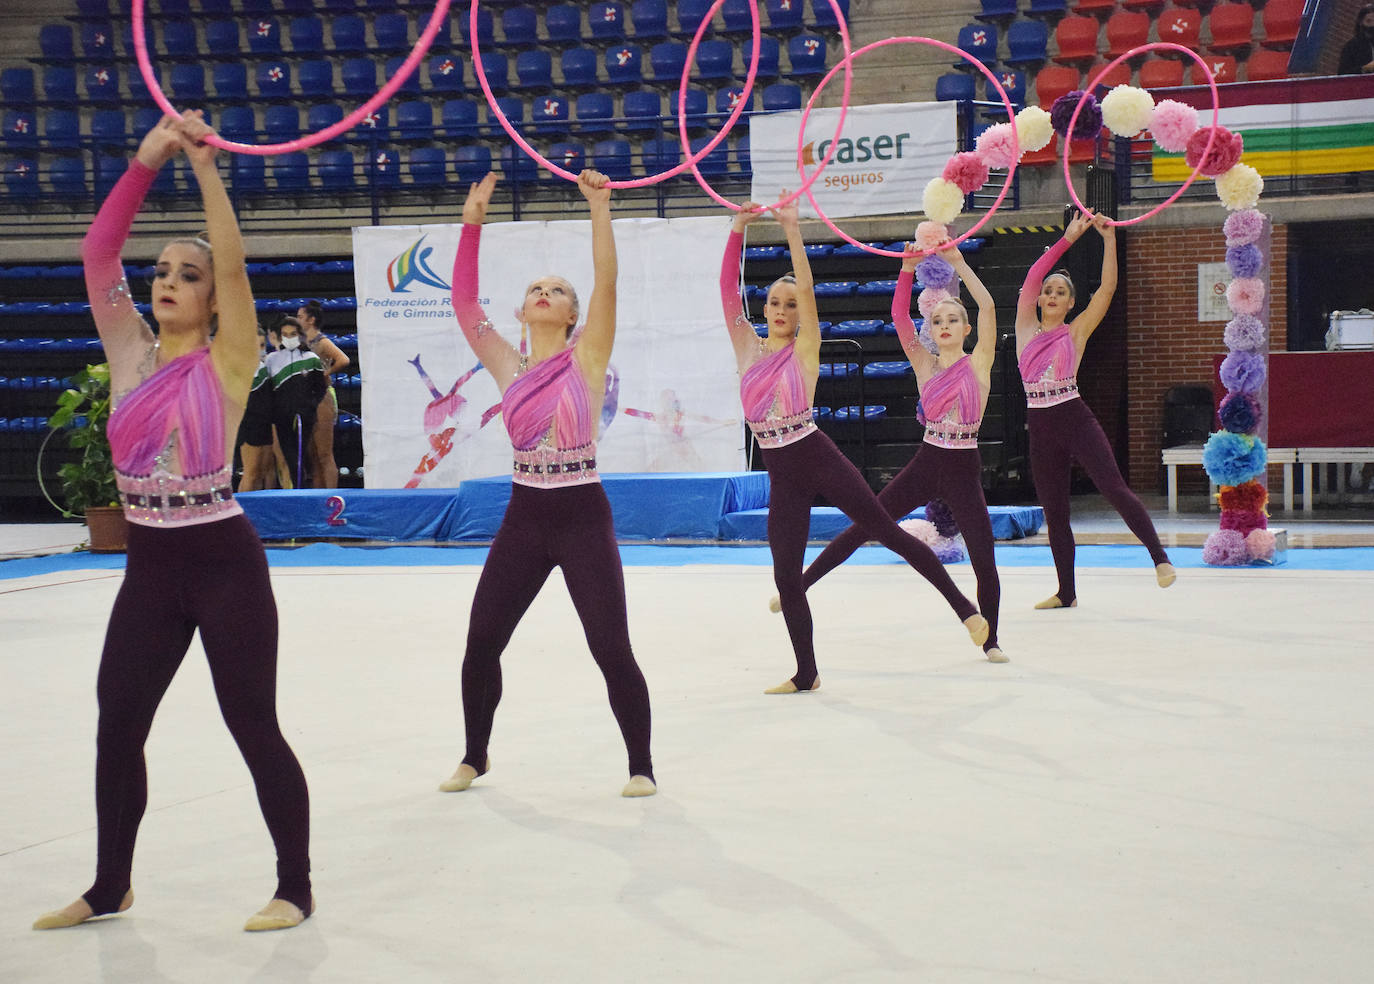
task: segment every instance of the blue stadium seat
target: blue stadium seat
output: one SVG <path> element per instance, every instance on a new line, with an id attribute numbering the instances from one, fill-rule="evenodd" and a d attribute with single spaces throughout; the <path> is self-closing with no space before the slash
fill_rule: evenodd
<path id="1" fill-rule="evenodd" d="M 205 32 L 206 50 L 218 56 L 227 57 L 240 50 L 240 38 L 238 21 L 228 20 L 208 21 L 205 26 Z"/>
<path id="2" fill-rule="evenodd" d="M 39 133 L 35 112 L 30 108 L 20 110 L 7 110 L 0 125 L 0 140 L 6 148 L 28 148 L 37 146 Z"/>
<path id="3" fill-rule="evenodd" d="M 405 14 L 398 13 L 378 14 L 372 23 L 375 40 L 375 50 L 386 52 L 408 51 L 410 47 L 409 34 L 409 20 Z"/>
<path id="4" fill-rule="evenodd" d="M 633 26 L 633 36 L 638 40 L 649 40 L 668 37 L 668 10 L 666 0 L 637 0 L 632 4 L 631 15 Z"/>
<path id="5" fill-rule="evenodd" d="M 638 45 L 629 44 L 609 47 L 605 50 L 604 63 L 609 84 L 616 86 L 641 86 L 644 81 L 642 70 L 642 50 Z"/>
<path id="6" fill-rule="evenodd" d="M 301 96 L 308 99 L 319 99 L 332 98 L 334 91 L 334 64 L 332 60 L 319 59 L 299 63 L 297 67 L 297 79 Z"/>
<path id="7" fill-rule="evenodd" d="M 555 142 L 549 146 L 547 158 L 550 162 L 573 174 L 577 174 L 586 167 L 586 150 L 581 144 L 567 142 Z"/>
<path id="8" fill-rule="evenodd" d="M 279 0 L 279 6 L 284 12 L 291 13 L 310 14 L 313 10 L 315 5 L 313 0 Z M 350 0 L 345 6 L 350 9 L 356 5 Z M 332 5 L 327 3 L 323 5 L 327 8 Z M 342 10 L 343 5 L 339 5 Z"/>
<path id="9" fill-rule="evenodd" d="M 886 279 L 884 280 L 875 280 L 861 283 L 856 292 L 857 296 L 882 296 L 891 297 L 897 285 L 897 280 Z M 868 244 L 880 248 L 888 248 L 885 243 L 878 242 Z M 905 243 L 898 243 L 892 248 L 896 250 L 904 249 Z M 855 249 L 855 255 L 862 254 L 862 250 Z"/>
<path id="10" fill-rule="evenodd" d="M 116 102 L 120 99 L 118 71 L 112 66 L 96 66 L 88 68 L 84 74 L 84 81 L 87 97 L 93 102 Z"/>
<path id="11" fill-rule="evenodd" d="M 1022 72 L 1005 69 L 995 73 L 998 81 L 1006 91 L 1009 99 L 1013 103 L 1014 107 L 1019 109 L 1025 102 L 1027 86 L 1026 75 Z M 999 99 L 995 90 L 989 84 L 986 88 L 986 96 L 989 101 L 995 101 Z"/>
<path id="12" fill-rule="evenodd" d="M 368 113 L 350 132 L 352 136 L 360 138 L 379 139 L 385 139 L 390 132 L 390 115 L 389 104 L 385 104 Z"/>
<path id="13" fill-rule="evenodd" d="M 686 120 L 689 128 L 700 128 L 708 123 L 709 98 L 705 90 L 695 87 L 688 87 L 685 96 L 685 110 Z M 667 103 L 668 109 L 665 125 L 673 132 L 677 132 L 677 124 L 679 93 L 675 90 L 670 93 Z"/>
<path id="14" fill-rule="evenodd" d="M 61 24 L 47 24 L 40 27 L 39 38 L 40 51 L 43 58 L 50 61 L 69 61 L 75 58 L 72 27 Z"/>
<path id="15" fill-rule="evenodd" d="M 733 68 L 735 44 L 724 40 L 706 40 L 699 45 L 696 60 L 696 77 L 703 80 L 712 79 L 727 79 L 733 77 Z"/>
<path id="16" fill-rule="evenodd" d="M 222 111 L 219 126 L 219 132 L 224 138 L 239 142 L 251 141 L 257 134 L 257 125 L 253 108 L 246 106 L 229 106 Z"/>
<path id="17" fill-rule="evenodd" d="M 246 65 L 241 62 L 216 63 L 212 70 L 212 82 L 216 97 L 221 100 L 237 101 L 248 99 Z"/>
<path id="18" fill-rule="evenodd" d="M 508 61 L 505 55 L 498 52 L 488 51 L 482 51 L 480 58 L 481 67 L 489 86 L 493 92 L 505 92 L 509 87 L 509 68 Z M 477 66 L 474 62 L 474 74 Z"/>
<path id="19" fill-rule="evenodd" d="M 199 63 L 179 63 L 171 66 L 169 79 L 172 97 L 180 104 L 199 103 L 205 99 L 206 93 L 204 68 Z"/>
<path id="20" fill-rule="evenodd" d="M 410 100 L 399 103 L 396 107 L 396 138 L 403 140 L 432 140 L 435 135 L 433 109 L 429 102 L 422 100 Z"/>
<path id="21" fill-rule="evenodd" d="M 517 81 L 516 88 L 546 90 L 552 88 L 552 57 L 549 51 L 542 49 L 519 51 L 516 57 L 515 68 Z"/>
<path id="22" fill-rule="evenodd" d="M 369 182 L 376 188 L 393 188 L 399 186 L 401 165 L 397 152 L 389 148 L 382 147 L 369 152 L 367 173 Z"/>
<path id="23" fill-rule="evenodd" d="M 1018 0 L 981 0 L 981 10 L 979 14 L 974 15 L 976 20 L 992 22 L 1011 21 L 1018 13 Z"/>
<path id="24" fill-rule="evenodd" d="M 436 92 L 464 92 L 464 65 L 461 56 L 453 54 L 431 56 L 428 65 L 429 89 Z"/>
<path id="25" fill-rule="evenodd" d="M 376 64 L 371 58 L 353 58 L 343 61 L 341 68 L 341 84 L 345 94 L 351 96 L 369 96 L 378 91 L 376 72 Z"/>
<path id="26" fill-rule="evenodd" d="M 622 139 L 609 139 L 596 142 L 592 149 L 592 161 L 591 166 L 613 180 L 625 180 L 632 177 L 632 155 L 629 141 Z"/>
<path id="27" fill-rule="evenodd" d="M 811 0 L 811 27 L 817 30 L 828 32 L 837 32 L 839 27 L 835 9 L 828 0 Z M 848 26 L 849 20 L 849 0 L 836 0 L 840 10 L 840 15 Z"/>
<path id="28" fill-rule="evenodd" d="M 662 112 L 662 98 L 658 92 L 650 91 L 632 91 L 625 94 L 622 105 L 623 128 L 628 131 L 658 131 Z"/>
<path id="29" fill-rule="evenodd" d="M 321 187 L 326 190 L 345 191 L 355 189 L 356 179 L 353 154 L 345 150 L 328 150 L 320 153 L 316 165 L 316 171 L 320 179 Z"/>
<path id="30" fill-rule="evenodd" d="M 26 105 L 34 102 L 36 97 L 34 72 L 31 68 L 4 68 L 0 73 L 0 93 L 7 105 Z"/>
<path id="31" fill-rule="evenodd" d="M 83 57 L 90 59 L 107 60 L 114 58 L 114 32 L 109 22 L 83 23 L 80 29 L 81 46 Z"/>
<path id="32" fill-rule="evenodd" d="M 759 59 L 755 77 L 756 84 L 779 78 L 780 72 L 780 42 L 774 37 L 764 34 L 760 39 Z M 739 79 L 746 79 L 752 54 L 752 48 L 749 41 L 741 44 L 741 65 L 735 77 Z"/>
<path id="33" fill-rule="evenodd" d="M 548 43 L 556 45 L 580 44 L 582 39 L 581 9 L 572 3 L 549 7 L 545 12 L 545 31 Z"/>
<path id="34" fill-rule="evenodd" d="M 588 12 L 588 26 L 591 37 L 600 40 L 615 40 L 623 38 L 626 32 L 624 4 L 617 2 L 597 2 L 590 5 Z"/>
<path id="35" fill-rule="evenodd" d="M 752 174 L 752 160 L 750 146 L 750 136 L 746 133 L 735 139 L 734 153 L 735 157 L 735 169 L 741 173 Z"/>
<path id="36" fill-rule="evenodd" d="M 49 147 L 61 149 L 73 149 L 79 145 L 79 116 L 76 110 L 66 109 L 50 109 L 45 112 L 43 119 L 43 136 Z"/>
<path id="37" fill-rule="evenodd" d="M 288 62 L 274 60 L 259 63 L 256 72 L 256 83 L 260 95 L 269 98 L 282 98 L 291 96 L 291 67 Z"/>
<path id="38" fill-rule="evenodd" d="M 520 132 L 524 132 L 526 121 L 524 101 L 518 97 L 498 97 L 495 102 L 501 113 L 512 127 Z M 487 113 L 487 134 L 503 139 L 507 136 L 503 127 L 489 107 Z"/>
<path id="39" fill-rule="evenodd" d="M 109 13 L 109 5 L 108 0 L 76 0 L 78 14 L 84 17 L 106 17 Z"/>
<path id="40" fill-rule="evenodd" d="M 93 163 L 93 182 L 96 199 L 106 198 L 114 185 L 127 169 L 129 160 L 124 156 L 115 156 L 103 154 L 96 154 Z M 171 167 L 164 167 L 159 174 L 161 178 L 164 172 L 170 175 L 174 173 Z M 157 184 L 153 186 L 157 191 Z"/>
<path id="41" fill-rule="evenodd" d="M 741 99 L 743 91 L 741 87 L 726 87 L 716 90 L 714 109 L 717 115 L 722 119 L 733 111 L 736 105 Z M 756 110 L 756 100 L 755 91 L 751 91 L 745 110 L 741 114 L 737 122 L 737 127 L 747 127 L 749 123 L 749 115 Z"/>
<path id="42" fill-rule="evenodd" d="M 151 99 L 147 86 L 137 65 L 131 65 L 131 73 L 127 80 L 128 95 L 131 100 L 138 102 L 147 101 Z M 160 86 L 163 84 L 163 74 L 160 65 L 154 64 L 152 68 L 154 77 Z"/>
<path id="43" fill-rule="evenodd" d="M 501 169 L 507 181 L 518 184 L 537 181 L 539 177 L 539 169 L 537 164 L 512 143 L 508 142 L 500 148 L 499 157 Z"/>
<path id="44" fill-rule="evenodd" d="M 957 46 L 982 64 L 990 66 L 997 62 L 998 31 L 995 25 L 973 23 L 961 28 L 958 34 Z M 954 64 L 958 70 L 973 70 L 969 62 L 962 60 Z"/>
<path id="45" fill-rule="evenodd" d="M 478 9 L 478 39 L 481 47 L 485 49 L 494 44 L 494 18 L 489 6 L 485 6 Z M 468 10 L 464 9 L 457 18 L 459 22 L 461 35 L 469 49 L 471 48 L 471 26 Z"/>
<path id="46" fill-rule="evenodd" d="M 612 120 L 615 112 L 614 101 L 609 94 L 602 92 L 589 92 L 578 96 L 575 105 L 576 123 L 578 132 L 587 133 L 609 131 L 613 129 Z"/>
<path id="47" fill-rule="evenodd" d="M 156 106 L 145 106 L 136 110 L 133 114 L 129 131 L 132 139 L 139 140 L 161 121 L 162 110 Z"/>
<path id="48" fill-rule="evenodd" d="M 307 112 L 307 129 L 313 133 L 335 124 L 343 119 L 343 109 L 335 103 L 323 103 L 311 106 Z"/>
<path id="49" fill-rule="evenodd" d="M 572 47 L 563 52 L 560 59 L 560 66 L 564 89 L 593 88 L 597 86 L 597 62 L 598 54 L 595 49 L 580 47 Z"/>
<path id="50" fill-rule="evenodd" d="M 317 17 L 297 17 L 290 22 L 289 31 L 293 52 L 300 54 L 315 54 L 324 51 L 324 38 L 323 21 Z"/>
<path id="51" fill-rule="evenodd" d="M 646 174 L 656 174 L 674 167 L 682 161 L 681 145 L 679 139 L 647 139 L 641 146 L 641 160 Z"/>
<path id="52" fill-rule="evenodd" d="M 279 143 L 293 141 L 301 137 L 300 114 L 295 104 L 285 105 L 270 105 L 265 109 L 263 119 L 263 129 L 270 143 Z"/>
<path id="53" fill-rule="evenodd" d="M 274 8 L 272 0 L 238 0 L 239 8 L 244 14 L 251 15 L 269 15 L 274 12 Z"/>
<path id="54" fill-rule="evenodd" d="M 684 69 L 687 46 L 680 42 L 661 42 L 650 48 L 650 76 L 649 81 L 662 85 L 670 84 L 675 86 L 679 83 Z"/>
<path id="55" fill-rule="evenodd" d="M 1007 27 L 1006 38 L 1008 52 L 1006 62 L 1012 66 L 1039 64 L 1046 60 L 1049 35 L 1049 30 L 1044 21 L 1027 19 L 1013 22 Z"/>
<path id="56" fill-rule="evenodd" d="M 164 55 L 172 59 L 197 58 L 200 53 L 194 23 L 189 20 L 164 20 L 162 27 L 162 44 L 161 49 Z"/>
<path id="57" fill-rule="evenodd" d="M 802 105 L 802 92 L 799 86 L 789 83 L 778 82 L 768 85 L 763 89 L 762 98 L 762 107 L 765 112 L 800 110 Z"/>
<path id="58" fill-rule="evenodd" d="M 51 102 L 59 102 L 74 103 L 77 97 L 76 92 L 77 88 L 75 70 L 67 66 L 49 66 L 42 70 L 43 89 L 44 97 Z"/>
<path id="59" fill-rule="evenodd" d="M 1032 0 L 1025 11 L 1028 17 L 1055 20 L 1065 15 L 1068 9 L 1067 0 Z"/>
<path id="60" fill-rule="evenodd" d="M 704 158 L 697 162 L 697 169 L 705 176 L 718 176 L 725 175 L 729 170 L 729 145 L 728 140 L 723 140 Z M 712 138 L 703 136 L 692 139 L 690 143 L 691 150 L 694 155 L 700 152 Z"/>
<path id="61" fill-rule="evenodd" d="M 815 283 L 814 288 L 817 298 L 843 298 L 852 296 L 857 292 L 858 283 L 854 281 L 828 281 Z M 833 244 L 821 244 L 825 245 L 831 245 L 831 252 L 833 252 Z M 810 250 L 808 246 L 808 255 L 810 255 Z"/>
<path id="62" fill-rule="evenodd" d="M 678 23 L 677 35 L 691 39 L 711 8 L 713 0 L 677 0 L 675 6 Z M 702 38 L 711 38 L 713 31 L 709 26 L 702 34 Z"/>
<path id="63" fill-rule="evenodd" d="M 333 50 L 337 52 L 350 53 L 367 51 L 365 22 L 361 16 L 349 14 L 332 17 L 330 29 Z"/>
<path id="64" fill-rule="evenodd" d="M 445 101 L 441 108 L 441 123 L 445 136 L 452 138 L 472 138 L 477 136 L 479 132 L 478 118 L 479 120 L 478 103 L 473 100 L 462 99 Z"/>
<path id="65" fill-rule="evenodd" d="M 804 0 L 767 0 L 766 5 L 767 20 L 768 26 L 772 31 L 789 32 L 798 30 L 802 28 Z"/>
<path id="66" fill-rule="evenodd" d="M 724 27 L 722 33 L 729 35 L 748 35 L 752 34 L 751 0 L 725 0 L 719 12 L 723 20 Z M 761 7 L 760 12 L 760 26 L 762 30 L 767 30 L 767 24 Z"/>
<path id="67" fill-rule="evenodd" d="M 258 155 L 240 154 L 233 154 L 229 162 L 230 186 L 234 193 L 244 193 L 263 192 L 266 188 L 266 170 L 264 157 Z"/>
<path id="68" fill-rule="evenodd" d="M 837 337 L 868 337 L 880 334 L 884 323 L 882 319 L 857 319 L 841 321 L 831 325 L 831 335 Z M 873 376 L 880 375 L 879 371 L 872 373 L 865 371 L 865 375 Z M 909 369 L 909 364 L 904 362 L 899 364 Z M 869 365 L 885 365 L 885 363 L 872 363 Z"/>
<path id="69" fill-rule="evenodd" d="M 972 74 L 963 72 L 950 72 L 937 77 L 935 88 L 935 100 L 940 101 L 970 101 L 976 98 L 975 83 L 975 78 Z"/>
<path id="70" fill-rule="evenodd" d="M 308 155 L 301 150 L 277 156 L 272 158 L 270 169 L 274 185 L 279 189 L 285 191 L 304 190 L 310 188 L 310 164 Z"/>
<path id="71" fill-rule="evenodd" d="M 504 46 L 519 47 L 530 47 L 538 44 L 537 27 L 537 15 L 533 8 L 525 6 L 516 6 L 504 9 L 501 16 L 503 40 Z"/>
<path id="72" fill-rule="evenodd" d="M 454 153 L 454 165 L 455 177 L 460 183 L 468 184 L 480 181 L 492 168 L 491 150 L 483 144 L 474 144 L 458 148 Z"/>
<path id="73" fill-rule="evenodd" d="M 271 55 L 280 53 L 281 49 L 280 26 L 274 17 L 259 17 L 248 21 L 246 30 L 250 52 L 259 55 Z"/>
<path id="74" fill-rule="evenodd" d="M 419 66 L 414 69 L 406 78 L 396 91 L 396 95 L 405 96 L 421 96 L 424 91 L 421 81 Z M 398 55 L 387 59 L 384 68 L 385 77 L 389 80 L 395 77 L 406 60 L 406 56 Z"/>
<path id="75" fill-rule="evenodd" d="M 408 163 L 411 184 L 417 186 L 436 187 L 444 185 L 446 180 L 447 161 L 445 151 L 436 147 L 419 147 L 410 151 Z"/>
<path id="76" fill-rule="evenodd" d="M 802 34 L 790 38 L 788 44 L 788 52 L 791 71 L 789 76 L 825 74 L 826 69 L 826 40 L 821 36 Z"/>
<path id="77" fill-rule="evenodd" d="M 67 196 L 83 196 L 89 193 L 83 159 L 78 156 L 57 156 L 50 161 L 48 168 L 48 177 L 52 190 L 55 194 Z"/>
<path id="78" fill-rule="evenodd" d="M 563 135 L 569 131 L 570 101 L 557 92 L 534 97 L 531 104 L 531 118 L 535 131 L 543 135 Z"/>

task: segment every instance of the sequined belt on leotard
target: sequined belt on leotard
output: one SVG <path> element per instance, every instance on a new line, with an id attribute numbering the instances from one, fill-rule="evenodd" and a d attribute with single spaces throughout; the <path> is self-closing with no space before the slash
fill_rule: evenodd
<path id="1" fill-rule="evenodd" d="M 795 442 L 817 429 L 814 420 L 814 414 L 810 407 L 802 412 L 784 417 L 768 417 L 761 421 L 747 421 L 759 447 L 764 448 L 778 448 Z"/>
<path id="2" fill-rule="evenodd" d="M 129 521 L 144 525 L 176 526 L 203 523 L 242 513 L 242 509 L 233 496 L 231 469 L 227 467 L 207 475 L 191 477 L 175 475 L 160 470 L 148 476 L 133 476 L 120 472 L 116 473 L 120 502 Z"/>
<path id="3" fill-rule="evenodd" d="M 590 443 L 577 448 L 563 449 L 541 444 L 529 450 L 514 449 L 513 454 L 513 483 L 539 488 L 558 487 L 599 482 L 594 444 Z"/>
<path id="4" fill-rule="evenodd" d="M 929 422 L 926 426 L 924 442 L 948 449 L 977 449 L 978 445 L 977 439 L 980 427 L 938 422 Z"/>
<path id="5" fill-rule="evenodd" d="M 1024 384 L 1028 406 L 1032 408 L 1040 408 L 1054 406 L 1079 397 L 1079 391 L 1075 376 L 1062 379 L 1048 379 Z"/>

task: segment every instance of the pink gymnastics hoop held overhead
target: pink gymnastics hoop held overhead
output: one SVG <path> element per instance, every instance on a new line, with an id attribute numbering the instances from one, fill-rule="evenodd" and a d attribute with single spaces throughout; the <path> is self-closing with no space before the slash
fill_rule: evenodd
<path id="1" fill-rule="evenodd" d="M 688 160 L 659 174 L 633 179 L 608 181 L 606 186 L 613 189 L 635 188 L 653 185 L 680 174 L 710 153 L 728 133 L 742 113 L 756 76 L 759 53 L 760 30 L 757 0 L 750 0 L 753 29 L 753 56 L 745 82 L 743 97 L 728 117 L 722 131 L 699 154 L 689 156 Z M 524 153 L 549 172 L 575 183 L 578 176 L 550 162 L 529 144 L 510 123 L 495 99 L 481 61 L 478 24 L 478 0 L 472 0 L 469 16 L 473 69 L 479 84 L 487 100 L 489 110 L 513 141 Z M 680 108 L 695 49 L 694 45 L 685 64 L 680 89 Z M 709 13 L 702 20 L 702 26 L 706 25 L 725 0 L 716 0 Z M 702 34 L 699 26 L 698 37 Z"/>
<path id="2" fill-rule="evenodd" d="M 689 166 L 698 183 L 710 198 L 733 211 L 740 211 L 742 207 L 719 195 L 700 172 L 696 163 L 716 147 L 729 131 L 734 119 L 733 114 L 726 127 L 695 156 L 691 153 L 686 124 L 685 104 L 689 75 L 704 33 L 716 11 L 725 0 L 717 0 L 699 25 L 687 52 L 678 93 L 678 120 L 680 143 L 689 160 L 678 168 Z M 852 80 L 851 42 L 844 14 L 836 0 L 829 0 L 835 13 L 844 51 L 845 82 L 839 116 L 829 149 L 809 179 L 805 177 L 799 188 L 773 204 L 759 207 L 760 212 L 783 207 L 806 193 L 829 164 L 836 152 L 849 106 Z M 739 112 L 749 99 L 759 52 L 758 0 L 751 0 L 750 6 L 754 33 L 754 61 L 735 110 Z M 803 116 L 800 124 L 803 132 L 807 118 Z"/>
<path id="3" fill-rule="evenodd" d="M 798 133 L 798 170 L 804 177 L 803 148 L 806 123 L 820 93 L 841 67 L 848 68 L 852 60 L 872 50 L 892 44 L 905 43 L 928 44 L 968 60 L 985 75 L 999 95 L 1008 114 L 1013 143 L 1018 140 L 1014 108 L 1004 88 L 992 72 L 982 63 L 961 49 L 941 41 L 920 36 L 897 36 L 873 42 L 849 53 L 827 73 L 813 92 L 803 112 Z M 924 257 L 958 244 L 972 236 L 993 217 L 1009 191 L 1018 162 L 1012 160 L 1000 193 L 987 213 L 965 233 L 936 247 L 909 252 L 889 250 L 871 246 L 854 239 L 836 226 L 825 213 L 809 190 L 810 182 L 805 186 L 808 199 L 822 222 L 845 241 L 869 253 L 895 258 Z"/>
<path id="4" fill-rule="evenodd" d="M 451 0 L 437 0 L 434 11 L 411 52 L 396 72 L 373 97 L 338 122 L 295 140 L 276 144 L 246 144 L 225 140 L 217 134 L 207 136 L 205 143 L 228 151 L 261 156 L 267 156 L 301 150 L 317 145 L 353 127 L 389 99 L 415 70 L 429 49 L 446 17 Z M 132 28 L 135 53 L 140 72 L 155 103 L 167 114 L 179 119 L 181 115 L 170 103 L 158 84 L 149 58 L 144 30 L 144 0 L 132 0 Z"/>
<path id="5" fill-rule="evenodd" d="M 1101 70 L 1084 89 L 1067 126 L 1067 132 L 1071 134 L 1088 97 L 1097 87 L 1108 72 L 1119 64 L 1151 50 L 1171 50 L 1184 53 L 1193 59 L 1205 74 L 1213 100 L 1212 124 L 1205 147 L 1199 157 L 1199 163 L 1178 190 L 1163 202 L 1140 216 L 1127 220 L 1108 220 L 1108 224 L 1114 226 L 1129 226 L 1143 221 L 1157 214 L 1178 199 L 1195 180 L 1218 135 L 1219 113 L 1219 95 L 1214 74 L 1199 54 L 1184 46 L 1169 42 L 1154 42 L 1135 47 L 1106 65 Z M 1073 185 L 1069 169 L 1070 139 L 1064 139 L 1062 169 L 1065 183 L 1072 201 L 1085 214 L 1089 211 L 1081 201 Z"/>

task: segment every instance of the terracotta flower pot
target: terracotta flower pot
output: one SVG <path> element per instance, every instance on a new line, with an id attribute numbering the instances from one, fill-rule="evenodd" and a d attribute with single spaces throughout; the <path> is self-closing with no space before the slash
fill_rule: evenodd
<path id="1" fill-rule="evenodd" d="M 89 533 L 90 550 L 95 553 L 114 553 L 125 552 L 127 547 L 127 522 L 121 507 L 93 507 L 86 510 L 85 517 Z"/>

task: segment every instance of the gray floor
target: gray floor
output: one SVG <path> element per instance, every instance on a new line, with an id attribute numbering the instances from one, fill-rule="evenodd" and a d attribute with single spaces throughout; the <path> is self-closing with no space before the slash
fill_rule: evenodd
<path id="1" fill-rule="evenodd" d="M 823 691 L 796 698 L 760 694 L 791 671 L 785 627 L 764 605 L 773 588 L 767 567 L 626 568 L 632 635 L 653 695 L 658 797 L 621 800 L 625 755 L 561 580 L 555 575 L 512 640 L 492 751 L 494 770 L 465 794 L 434 792 L 462 754 L 457 664 L 477 568 L 276 569 L 272 577 L 283 606 L 280 717 L 310 780 L 317 915 L 293 932 L 248 936 L 238 927 L 272 890 L 272 855 L 245 770 L 219 718 L 197 643 L 165 699 L 149 743 L 150 799 L 135 865 L 136 906 L 125 915 L 63 932 L 32 933 L 29 921 L 85 889 L 93 867 L 93 676 L 118 572 L 72 572 L 0 582 L 0 789 L 0 982 L 481 981 L 961 982 L 1366 981 L 1374 950 L 1370 891 L 1374 674 L 1366 641 L 1374 573 L 1190 569 L 1165 592 L 1145 568 L 1080 571 L 1080 609 L 1031 612 L 1053 577 L 1045 568 L 1003 569 L 1003 667 L 983 662 L 937 597 L 898 567 L 843 568 L 812 591 Z"/>

